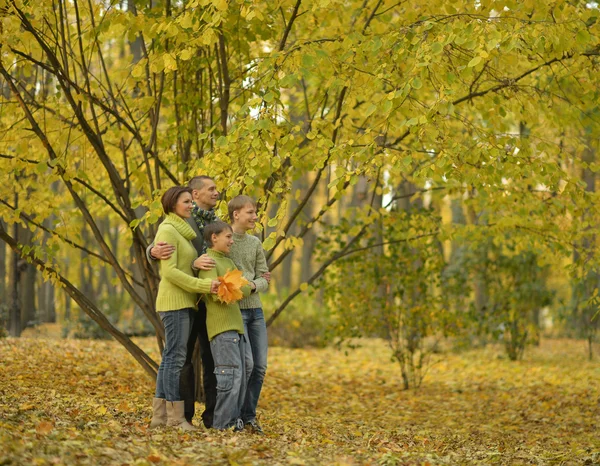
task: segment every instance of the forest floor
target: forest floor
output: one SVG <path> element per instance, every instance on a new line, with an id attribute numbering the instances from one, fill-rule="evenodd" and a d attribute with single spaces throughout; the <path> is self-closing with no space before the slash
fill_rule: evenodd
<path id="1" fill-rule="evenodd" d="M 585 342 L 565 340 L 546 340 L 538 347 L 527 348 L 522 362 L 511 362 L 505 358 L 501 347 L 488 347 L 484 350 L 439 355 L 419 390 L 403 390 L 399 366 L 390 360 L 390 352 L 382 341 L 366 341 L 362 348 L 347 353 L 333 349 L 302 349 L 270 348 L 268 372 L 258 414 L 267 436 L 206 430 L 185 434 L 166 428 L 148 430 L 154 384 L 117 342 L 28 338 L 0 340 L 0 465 L 58 464 L 77 465 L 294 465 L 575 464 L 600 464 L 600 361 L 587 361 Z M 156 358 L 155 339 L 139 339 L 139 344 Z"/>

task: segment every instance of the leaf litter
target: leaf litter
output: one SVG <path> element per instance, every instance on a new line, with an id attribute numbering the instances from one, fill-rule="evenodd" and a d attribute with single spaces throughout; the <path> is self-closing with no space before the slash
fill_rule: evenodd
<path id="1" fill-rule="evenodd" d="M 154 384 L 122 347 L 111 341 L 19 339 L 0 339 L 0 465 L 38 464 L 111 465 L 199 465 L 317 465 L 550 464 L 600 464 L 600 362 L 586 360 L 584 343 L 570 340 L 548 340 L 527 352 L 524 361 L 515 363 L 504 358 L 500 347 L 440 356 L 419 390 L 403 391 L 401 375 L 384 342 L 367 339 L 360 348 L 347 353 L 334 349 L 304 349 L 270 348 L 269 365 L 259 409 L 259 419 L 267 435 L 262 437 L 247 432 L 237 433 L 200 429 L 193 433 L 180 433 L 167 428 L 148 430 Z M 156 358 L 155 339 L 140 339 L 138 343 Z"/>

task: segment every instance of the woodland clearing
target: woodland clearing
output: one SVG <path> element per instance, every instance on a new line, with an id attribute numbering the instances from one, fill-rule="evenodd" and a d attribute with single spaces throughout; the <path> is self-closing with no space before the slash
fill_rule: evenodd
<path id="1" fill-rule="evenodd" d="M 367 340 L 357 350 L 270 348 L 268 376 L 259 408 L 259 418 L 267 435 L 263 438 L 246 432 L 237 434 L 204 430 L 185 435 L 168 429 L 148 430 L 154 384 L 123 347 L 112 341 L 67 340 L 28 338 L 0 340 L 0 465 L 45 464 L 109 465 L 198 464 L 232 465 L 325 464 L 343 465 L 448 464 L 600 464 L 600 363 L 586 359 L 585 342 L 572 340 L 547 340 L 527 350 L 523 361 L 513 363 L 504 357 L 502 348 L 490 346 L 482 350 L 438 355 L 420 390 L 403 391 L 400 371 L 383 341 Z M 155 339 L 138 339 L 138 343 L 157 358 Z"/>

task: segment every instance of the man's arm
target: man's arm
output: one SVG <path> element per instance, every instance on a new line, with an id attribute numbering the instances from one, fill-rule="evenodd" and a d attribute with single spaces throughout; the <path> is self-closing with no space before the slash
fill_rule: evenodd
<path id="1" fill-rule="evenodd" d="M 163 241 L 158 241 L 158 242 L 150 244 L 146 250 L 147 261 L 151 263 L 157 260 L 164 260 L 169 259 L 175 250 L 175 246 Z"/>

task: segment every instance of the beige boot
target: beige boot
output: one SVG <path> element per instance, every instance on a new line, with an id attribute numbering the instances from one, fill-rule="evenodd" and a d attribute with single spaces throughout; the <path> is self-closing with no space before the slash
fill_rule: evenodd
<path id="1" fill-rule="evenodd" d="M 151 422 L 149 427 L 152 429 L 161 426 L 166 425 L 167 423 L 166 400 L 159 398 L 153 398 L 152 406 L 153 408 L 153 414 Z"/>
<path id="2" fill-rule="evenodd" d="M 180 401 L 170 402 L 166 402 L 167 425 L 170 426 L 177 427 L 185 431 L 194 431 L 198 429 L 186 421 L 184 414 L 184 401 Z"/>

